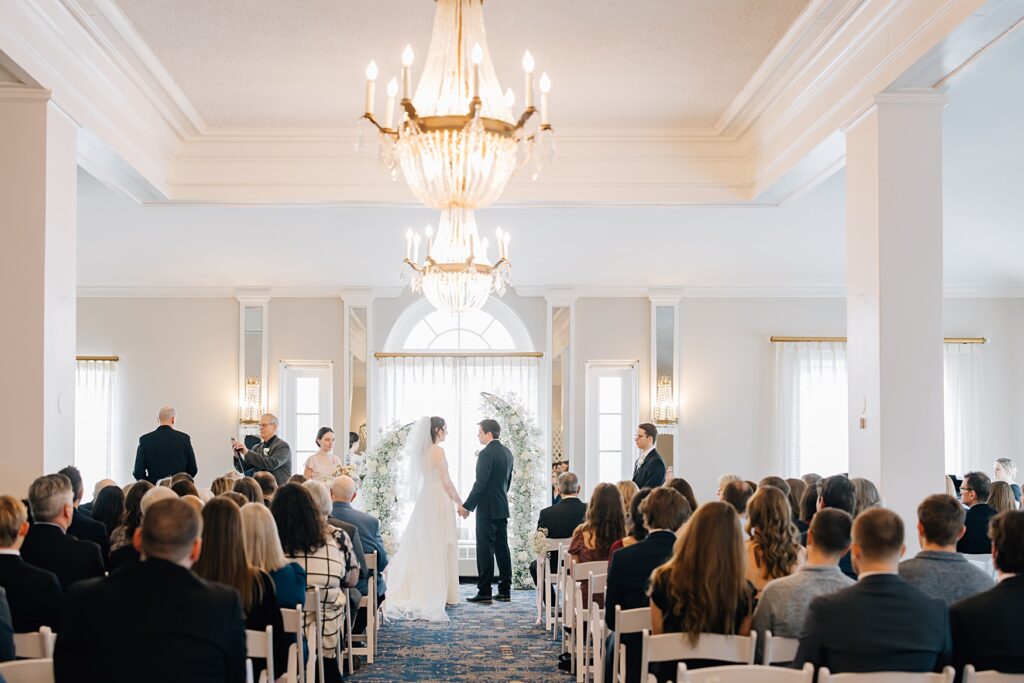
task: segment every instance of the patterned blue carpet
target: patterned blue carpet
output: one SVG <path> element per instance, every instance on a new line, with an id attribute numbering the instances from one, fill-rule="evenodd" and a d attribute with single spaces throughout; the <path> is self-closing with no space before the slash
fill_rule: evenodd
<path id="1" fill-rule="evenodd" d="M 377 657 L 372 665 L 363 664 L 362 668 L 347 680 L 362 682 L 392 682 L 396 681 L 498 683 L 531 682 L 568 682 L 575 679 L 555 668 L 560 644 L 539 626 L 535 626 L 535 594 L 533 590 L 512 591 L 512 603 L 493 602 L 489 605 L 466 604 L 465 599 L 475 593 L 475 586 L 464 583 L 461 587 L 463 603 L 448 608 L 450 623 L 436 624 L 424 622 L 389 622 L 381 628 Z"/>

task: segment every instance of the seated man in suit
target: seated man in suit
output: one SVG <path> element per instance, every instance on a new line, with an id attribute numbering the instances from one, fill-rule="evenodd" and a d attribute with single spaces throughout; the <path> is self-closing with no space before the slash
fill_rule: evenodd
<path id="1" fill-rule="evenodd" d="M 71 481 L 73 492 L 73 503 L 74 509 L 72 522 L 67 532 L 81 540 L 91 541 L 99 545 L 105 562 L 109 554 L 109 533 L 114 530 L 107 530 L 103 523 L 95 520 L 88 514 L 81 511 L 79 507 L 84 494 L 84 486 L 82 477 L 79 470 L 71 465 L 60 470 L 58 474 L 63 474 Z"/>
<path id="2" fill-rule="evenodd" d="M 86 503 L 82 503 L 78 508 L 80 511 L 92 516 L 92 508 L 96 498 L 101 490 L 109 486 L 117 486 L 117 482 L 111 479 L 102 479 L 95 483 L 92 498 L 93 499 Z M 108 534 L 114 530 L 108 529 Z"/>
<path id="3" fill-rule="evenodd" d="M 63 591 L 55 574 L 28 564 L 22 560 L 19 550 L 28 531 L 27 511 L 22 502 L 11 496 L 0 496 L 0 586 L 7 591 L 13 626 L 15 633 L 36 631 L 44 625 L 56 631 L 63 599 Z"/>
<path id="4" fill-rule="evenodd" d="M 988 527 L 989 521 L 995 514 L 995 510 L 987 504 L 991 486 L 991 482 L 987 475 L 981 472 L 970 472 L 965 475 L 960 491 L 963 503 L 969 507 L 965 517 L 965 523 L 966 531 L 957 543 L 956 550 L 961 553 L 972 554 L 988 554 L 992 552 L 991 541 L 988 535 Z"/>
<path id="5" fill-rule="evenodd" d="M 959 672 L 965 664 L 972 664 L 978 670 L 995 670 L 1006 673 L 1024 674 L 1024 646 L 1021 633 L 1021 616 L 1024 612 L 1024 511 L 1006 511 L 993 518 L 989 530 L 993 546 L 993 559 L 999 574 L 998 583 L 994 588 L 954 604 L 949 608 L 953 643 L 953 663 Z"/>
<path id="6" fill-rule="evenodd" d="M 964 556 L 956 551 L 956 543 L 965 533 L 965 516 L 963 508 L 957 499 L 947 494 L 934 494 L 926 498 L 918 507 L 918 531 L 922 550 L 915 557 L 901 562 L 899 570 L 900 577 L 932 597 L 941 599 L 948 605 L 994 587 L 994 581 L 988 574 L 969 562 Z"/>
<path id="7" fill-rule="evenodd" d="M 649 423 L 644 423 L 638 426 L 634 440 L 637 447 L 641 452 L 635 464 L 632 479 L 638 488 L 656 488 L 662 486 L 666 479 L 666 464 L 657 451 L 655 447 L 658 432 L 655 426 Z"/>
<path id="8" fill-rule="evenodd" d="M 201 517 L 188 503 L 176 498 L 158 501 L 149 508 L 133 540 L 144 561 L 125 567 L 111 576 L 80 583 L 68 593 L 54 654 L 55 681 L 135 681 L 144 679 L 153 683 L 177 681 L 239 683 L 245 680 L 245 620 L 237 590 L 200 579 L 189 570 L 200 554 Z"/>
<path id="9" fill-rule="evenodd" d="M 356 536 L 353 541 L 359 539 L 365 553 L 377 552 L 376 590 L 378 604 L 382 604 L 386 598 L 386 585 L 383 572 L 388 567 L 389 559 L 380 530 L 380 523 L 378 519 L 364 512 L 355 509 L 352 504 L 358 494 L 355 481 L 347 475 L 342 475 L 334 479 L 331 486 L 331 495 L 332 505 L 331 518 L 350 524 L 356 529 Z M 367 618 L 365 609 L 360 609 L 355 621 L 354 632 L 360 633 L 365 630 Z M 368 587 L 368 576 L 361 576 L 357 587 L 362 595 L 367 595 Z"/>
<path id="10" fill-rule="evenodd" d="M 811 603 L 793 667 L 800 668 L 808 661 L 817 667 L 825 666 L 835 673 L 893 671 L 920 672 L 940 671 L 948 662 L 951 654 L 949 618 L 945 602 L 929 597 L 898 577 L 899 560 L 905 550 L 903 522 L 895 512 L 882 508 L 873 508 L 861 513 L 854 521 L 852 552 L 854 567 L 859 576 L 857 584 L 830 594 L 817 597 Z"/>
<path id="11" fill-rule="evenodd" d="M 539 515 L 537 529 L 547 529 L 547 538 L 552 539 L 566 539 L 566 546 L 577 526 L 582 523 L 585 516 L 587 506 L 579 498 L 580 487 L 577 475 L 571 472 L 563 472 L 558 476 L 557 485 L 560 497 L 560 502 L 542 509 Z M 552 552 L 550 556 L 549 571 L 553 573 L 557 571 L 557 552 Z M 530 565 L 531 576 L 536 584 L 537 578 L 536 559 Z"/>
<path id="12" fill-rule="evenodd" d="M 20 551 L 24 560 L 34 566 L 51 571 L 56 575 L 65 593 L 76 582 L 83 579 L 102 576 L 105 570 L 100 548 L 96 543 L 77 539 L 67 531 L 73 519 L 73 496 L 71 481 L 64 474 L 53 474 L 37 478 L 29 487 L 29 505 L 34 522 L 27 533 Z"/>
<path id="13" fill-rule="evenodd" d="M 158 416 L 159 425 L 157 429 L 141 436 L 139 440 L 133 474 L 137 480 L 145 479 L 156 485 L 160 480 L 180 472 L 185 472 L 194 477 L 197 473 L 196 459 L 189 435 L 174 428 L 176 420 L 176 410 L 170 406 L 165 406 L 160 409 Z"/>
<path id="14" fill-rule="evenodd" d="M 605 598 L 605 621 L 610 631 L 615 629 L 615 607 L 620 607 L 624 610 L 648 607 L 650 603 L 647 590 L 650 577 L 655 568 L 670 559 L 676 539 L 676 533 L 689 518 L 692 512 L 686 499 L 676 490 L 669 488 L 656 488 L 641 502 L 640 509 L 648 535 L 644 540 L 619 550 L 613 554 L 608 570 Z M 640 682 L 640 634 L 625 634 L 621 639 L 627 650 L 627 682 Z M 605 680 L 612 680 L 612 657 L 613 635 L 609 635 L 606 648 Z"/>
<path id="15" fill-rule="evenodd" d="M 856 504 L 855 487 L 849 478 L 844 475 L 835 475 L 819 480 L 817 510 L 832 508 L 842 510 L 853 516 Z M 853 566 L 851 553 L 847 552 L 840 559 L 839 566 L 841 571 L 850 578 L 857 579 L 857 574 Z M 807 546 L 807 531 L 801 534 L 801 544 Z"/>

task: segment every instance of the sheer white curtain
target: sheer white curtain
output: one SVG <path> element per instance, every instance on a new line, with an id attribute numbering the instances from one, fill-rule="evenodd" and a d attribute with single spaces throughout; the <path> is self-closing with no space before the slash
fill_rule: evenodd
<path id="1" fill-rule="evenodd" d="M 773 473 L 785 477 L 795 477 L 808 472 L 816 472 L 825 476 L 848 470 L 847 387 L 846 344 L 841 342 L 781 342 L 775 344 L 776 432 L 775 467 Z"/>
<path id="2" fill-rule="evenodd" d="M 982 344 L 944 344 L 944 423 L 946 472 L 961 476 L 972 469 L 985 467 L 982 461 L 979 399 L 980 395 L 979 385 Z"/>
<path id="3" fill-rule="evenodd" d="M 486 416 L 480 410 L 481 392 L 516 393 L 535 417 L 539 404 L 539 359 L 519 357 L 461 356 L 381 358 L 378 362 L 379 387 L 377 407 L 378 423 L 385 429 L 390 429 L 395 423 L 405 424 L 425 415 L 443 416 L 448 425 L 447 441 L 443 444 L 448 460 L 451 478 L 464 499 L 471 489 L 475 476 L 475 454 L 481 447 L 477 438 L 477 423 Z M 472 537 L 471 529 L 460 519 L 460 538 L 466 539 Z"/>
<path id="4" fill-rule="evenodd" d="M 75 464 L 81 471 L 87 490 L 97 481 L 104 478 L 117 478 L 115 453 L 116 415 L 116 376 L 117 362 L 106 360 L 82 360 L 77 362 L 76 375 L 75 432 Z"/>

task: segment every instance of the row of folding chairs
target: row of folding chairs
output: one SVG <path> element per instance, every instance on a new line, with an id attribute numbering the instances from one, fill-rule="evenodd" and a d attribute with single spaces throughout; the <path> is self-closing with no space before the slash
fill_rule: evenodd
<path id="1" fill-rule="evenodd" d="M 800 670 L 750 665 L 731 665 L 706 668 L 690 671 L 682 662 L 677 668 L 675 683 L 813 683 L 814 667 L 808 663 Z M 946 666 L 942 672 L 934 673 L 883 672 L 832 674 L 826 666 L 818 670 L 818 683 L 952 683 L 955 677 L 954 668 Z M 1024 674 L 1009 674 L 992 671 L 976 672 L 973 666 L 967 665 L 964 670 L 963 683 L 1024 683 Z"/>

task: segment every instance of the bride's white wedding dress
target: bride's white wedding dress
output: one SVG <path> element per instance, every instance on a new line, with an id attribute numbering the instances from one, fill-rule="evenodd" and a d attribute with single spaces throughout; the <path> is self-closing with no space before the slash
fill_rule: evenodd
<path id="1" fill-rule="evenodd" d="M 448 622 L 445 604 L 457 604 L 459 600 L 456 506 L 461 504 L 449 476 L 444 451 L 430 441 L 429 418 L 422 418 L 414 427 L 407 440 L 407 463 L 403 475 L 409 482 L 399 488 L 408 490 L 412 507 L 408 522 L 402 534 L 397 553 L 390 562 L 387 572 L 388 591 L 384 607 L 387 618 Z"/>

